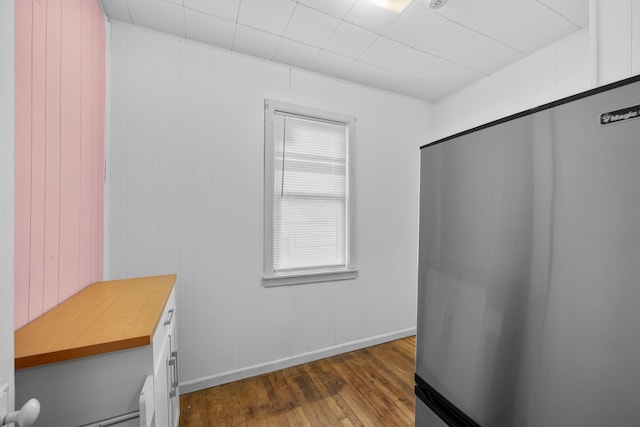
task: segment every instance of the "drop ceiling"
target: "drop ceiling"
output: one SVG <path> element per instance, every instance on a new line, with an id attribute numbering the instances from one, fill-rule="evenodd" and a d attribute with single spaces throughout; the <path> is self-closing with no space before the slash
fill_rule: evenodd
<path id="1" fill-rule="evenodd" d="M 588 25 L 588 0 L 449 0 L 442 8 L 430 9 L 426 0 L 413 0 L 403 12 L 399 13 L 380 7 L 367 0 L 99 0 L 108 19 L 129 23 L 260 58 L 429 101 L 435 101 L 573 33 Z"/>

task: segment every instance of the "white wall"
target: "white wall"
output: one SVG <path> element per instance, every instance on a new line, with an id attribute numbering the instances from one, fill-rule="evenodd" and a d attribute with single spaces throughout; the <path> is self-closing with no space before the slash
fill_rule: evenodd
<path id="1" fill-rule="evenodd" d="M 111 24 L 111 98 L 107 214 L 105 279 L 176 272 L 178 276 L 178 321 L 182 393 L 267 370 L 411 334 L 415 331 L 416 313 L 419 146 L 429 140 L 431 107 L 428 103 L 243 56 L 120 23 Z M 263 104 L 265 97 L 356 116 L 356 212 L 359 279 L 339 282 L 270 288 L 261 286 L 263 222 Z"/>
<path id="2" fill-rule="evenodd" d="M 10 384 L 8 409 L 13 409 L 14 403 L 14 356 L 13 331 L 14 235 L 14 116 L 15 112 L 14 91 L 14 0 L 0 0 L 0 158 L 0 387 L 5 384 Z"/>
<path id="3" fill-rule="evenodd" d="M 640 3 L 636 0 L 590 0 L 591 13 L 590 18 L 593 31 L 592 46 L 596 76 L 594 80 L 599 86 L 626 78 L 640 73 Z"/>
<path id="4" fill-rule="evenodd" d="M 585 28 L 552 45 L 537 52 L 437 102 L 434 109 L 434 138 L 438 139 L 485 123 L 512 114 L 586 90 L 590 88 L 589 29 Z"/>
<path id="5" fill-rule="evenodd" d="M 640 74 L 640 3 L 636 0 L 590 0 L 590 26 L 540 51 L 437 102 L 434 108 L 434 139 L 439 139 L 490 121 L 605 84 Z"/>

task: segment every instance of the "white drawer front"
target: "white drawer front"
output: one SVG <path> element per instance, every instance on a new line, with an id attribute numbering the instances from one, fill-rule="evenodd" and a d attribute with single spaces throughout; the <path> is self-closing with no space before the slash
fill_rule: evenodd
<path id="1" fill-rule="evenodd" d="M 154 370 L 156 369 L 159 362 L 160 362 L 159 357 L 166 340 L 167 340 L 169 335 L 173 335 L 176 328 L 176 323 L 177 315 L 176 310 L 175 287 L 171 293 L 166 304 L 161 318 L 153 338 L 153 342 L 152 344 L 153 350 Z"/>

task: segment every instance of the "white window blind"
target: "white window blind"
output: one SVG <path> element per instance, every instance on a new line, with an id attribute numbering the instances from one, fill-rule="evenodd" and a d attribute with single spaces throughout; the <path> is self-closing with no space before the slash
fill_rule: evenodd
<path id="1" fill-rule="evenodd" d="M 305 117 L 276 110 L 274 117 L 273 186 L 273 269 L 275 273 L 298 270 L 318 270 L 334 268 L 346 268 L 348 262 L 347 237 L 348 182 L 348 162 L 347 155 L 348 131 L 347 124 L 332 121 Z"/>
<path id="2" fill-rule="evenodd" d="M 355 279 L 359 274 L 355 265 L 354 180 L 354 158 L 355 122 L 354 117 L 271 100 L 265 100 L 265 110 L 264 265 L 262 283 L 266 286 L 276 286 Z"/>

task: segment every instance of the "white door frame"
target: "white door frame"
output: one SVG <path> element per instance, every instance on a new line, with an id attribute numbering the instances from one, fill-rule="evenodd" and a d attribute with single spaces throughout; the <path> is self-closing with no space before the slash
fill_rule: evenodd
<path id="1" fill-rule="evenodd" d="M 8 395 L 8 410 L 13 410 L 15 405 L 14 398 L 15 394 L 14 377 L 14 284 L 14 187 L 15 111 L 15 84 L 14 75 L 15 60 L 14 51 L 15 47 L 14 32 L 14 0 L 0 0 L 0 389 L 4 384 L 9 384 Z"/>

